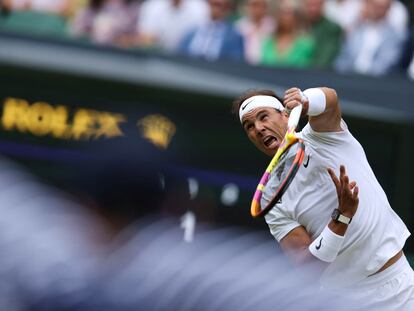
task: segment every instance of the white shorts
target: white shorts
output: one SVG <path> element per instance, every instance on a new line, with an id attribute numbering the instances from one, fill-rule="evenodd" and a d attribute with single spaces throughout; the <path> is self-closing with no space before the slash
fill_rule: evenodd
<path id="1" fill-rule="evenodd" d="M 351 297 L 356 299 L 361 306 L 361 310 L 408 311 L 414 311 L 414 272 L 404 255 L 398 260 L 398 261 L 383 271 L 373 275 L 356 284 L 352 288 L 352 294 L 350 293 Z"/>

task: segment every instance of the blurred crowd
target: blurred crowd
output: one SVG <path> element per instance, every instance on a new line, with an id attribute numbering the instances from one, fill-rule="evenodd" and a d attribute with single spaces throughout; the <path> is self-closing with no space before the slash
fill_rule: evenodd
<path id="1" fill-rule="evenodd" d="M 65 20 L 65 30 L 68 35 L 97 43 L 125 48 L 143 48 L 159 50 L 213 61 L 220 60 L 242 61 L 253 65 L 297 67 L 302 68 L 332 68 L 340 72 L 353 72 L 372 75 L 381 75 L 396 71 L 406 71 L 410 77 L 414 78 L 414 63 L 413 59 L 414 45 L 413 31 L 410 27 L 410 13 L 406 5 L 397 0 L 179 0 L 3 0 L 2 5 L 3 9 L 1 26 L 16 14 L 27 11 L 57 16 Z"/>

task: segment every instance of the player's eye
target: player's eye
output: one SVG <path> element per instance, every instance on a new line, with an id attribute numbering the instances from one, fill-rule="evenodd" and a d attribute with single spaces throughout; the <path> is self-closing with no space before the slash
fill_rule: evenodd
<path id="1" fill-rule="evenodd" d="M 259 120 L 262 121 L 266 121 L 268 117 L 268 115 L 267 114 L 263 114 L 259 116 Z"/>
<path id="2" fill-rule="evenodd" d="M 249 123 L 245 125 L 245 130 L 248 131 L 252 130 L 254 126 L 253 123 Z"/>

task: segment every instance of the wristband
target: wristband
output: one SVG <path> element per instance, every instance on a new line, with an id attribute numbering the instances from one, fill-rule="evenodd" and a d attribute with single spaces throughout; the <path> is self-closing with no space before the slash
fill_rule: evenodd
<path id="1" fill-rule="evenodd" d="M 309 103 L 308 114 L 310 116 L 315 116 L 319 115 L 325 111 L 326 105 L 326 97 L 323 91 L 319 88 L 311 88 L 304 91 L 303 90 L 303 95 L 307 98 Z"/>
<path id="2" fill-rule="evenodd" d="M 309 250 L 314 256 L 323 261 L 328 262 L 333 262 L 336 258 L 340 250 L 343 243 L 344 237 L 336 234 L 329 229 L 328 224 L 322 232 L 309 246 Z"/>

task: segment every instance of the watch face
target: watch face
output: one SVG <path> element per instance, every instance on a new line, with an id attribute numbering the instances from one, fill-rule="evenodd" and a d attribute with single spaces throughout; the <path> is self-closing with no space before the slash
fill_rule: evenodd
<path id="1" fill-rule="evenodd" d="M 338 220 L 340 214 L 339 209 L 334 209 L 331 216 L 333 220 Z"/>

